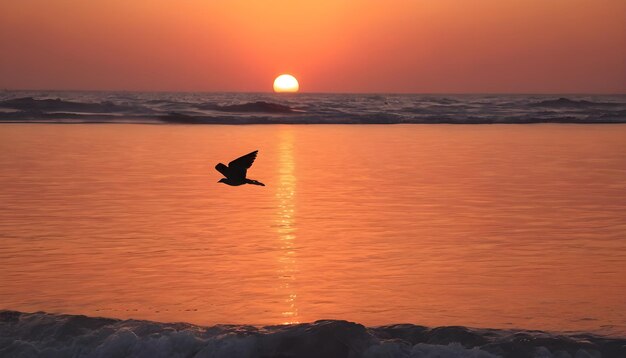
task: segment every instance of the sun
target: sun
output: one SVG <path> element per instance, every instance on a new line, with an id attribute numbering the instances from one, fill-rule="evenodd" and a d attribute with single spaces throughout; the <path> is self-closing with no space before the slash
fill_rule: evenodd
<path id="1" fill-rule="evenodd" d="M 292 92 L 290 93 L 298 92 L 299 88 L 299 84 L 297 80 L 294 76 L 287 74 L 283 74 L 279 76 L 274 80 L 273 88 L 276 93 L 285 92 Z"/>

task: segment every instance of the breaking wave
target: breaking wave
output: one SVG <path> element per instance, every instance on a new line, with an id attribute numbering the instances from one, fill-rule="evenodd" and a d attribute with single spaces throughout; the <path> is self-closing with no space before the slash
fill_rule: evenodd
<path id="1" fill-rule="evenodd" d="M 104 113 L 121 112 L 137 110 L 140 108 L 135 108 L 128 105 L 120 105 L 109 101 L 105 101 L 98 103 L 86 103 L 62 100 L 58 98 L 54 99 L 35 99 L 30 97 L 11 99 L 0 102 L 0 107 L 25 111 L 40 111 L 53 112 L 57 111 L 66 112 Z"/>
<path id="2" fill-rule="evenodd" d="M 257 102 L 239 104 L 227 105 L 220 105 L 212 104 L 201 106 L 197 106 L 200 108 L 209 109 L 226 112 L 239 112 L 243 113 L 247 112 L 266 113 L 292 113 L 295 111 L 288 106 L 262 101 L 255 101 Z"/>
<path id="3" fill-rule="evenodd" d="M 532 103 L 531 106 L 540 107 L 568 108 L 577 108 L 600 107 L 613 107 L 620 106 L 624 105 L 620 103 L 604 102 L 596 102 L 584 100 L 573 100 L 566 98 L 561 98 L 553 100 L 547 100 L 541 101 L 537 103 Z"/>
<path id="4" fill-rule="evenodd" d="M 145 123 L 219 124 L 350 124 L 440 123 L 463 124 L 518 123 L 626 123 L 626 95 L 557 97 L 530 95 L 371 95 L 349 94 L 301 94 L 285 96 L 270 94 L 218 93 L 158 93 L 94 92 L 33 92 L 5 91 L 0 93 L 0 122 L 103 123 L 116 122 Z"/>
<path id="5" fill-rule="evenodd" d="M 553 334 L 537 331 L 477 329 L 456 326 L 431 328 L 408 324 L 369 327 L 345 321 L 325 320 L 311 323 L 260 327 L 235 325 L 198 326 L 185 323 L 161 323 L 137 320 L 123 320 L 72 315 L 0 311 L 0 356 L 5 357 L 248 357 L 406 357 L 469 357 L 480 358 L 503 357 L 508 358 L 547 357 L 626 357 L 626 339 L 602 337 L 589 334 Z"/>

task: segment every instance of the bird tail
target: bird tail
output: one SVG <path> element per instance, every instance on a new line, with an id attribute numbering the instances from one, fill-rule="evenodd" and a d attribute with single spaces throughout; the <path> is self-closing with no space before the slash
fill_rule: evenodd
<path id="1" fill-rule="evenodd" d="M 265 186 L 266 185 L 256 180 L 248 179 L 246 179 L 246 183 L 249 184 L 257 185 L 261 186 Z"/>

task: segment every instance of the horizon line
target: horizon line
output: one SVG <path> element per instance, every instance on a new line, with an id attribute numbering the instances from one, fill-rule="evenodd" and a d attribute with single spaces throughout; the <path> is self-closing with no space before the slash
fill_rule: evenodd
<path id="1" fill-rule="evenodd" d="M 194 93 L 217 94 L 273 94 L 283 96 L 296 96 L 301 94 L 324 95 L 330 95 L 334 94 L 343 95 L 619 95 L 626 95 L 626 91 L 622 92 L 348 92 L 350 91 L 342 92 L 314 92 L 300 91 L 296 93 L 276 93 L 272 91 L 219 91 L 201 90 L 197 91 L 189 90 L 125 90 L 103 89 L 19 89 L 1 88 L 0 92 L 97 92 L 150 93 Z"/>

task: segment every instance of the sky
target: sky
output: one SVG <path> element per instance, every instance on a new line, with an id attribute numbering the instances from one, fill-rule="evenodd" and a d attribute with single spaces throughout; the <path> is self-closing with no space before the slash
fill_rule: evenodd
<path id="1" fill-rule="evenodd" d="M 626 0 L 248 0 L 0 0 L 0 89 L 119 90 L 164 91 L 235 91 L 270 92 L 275 77 L 284 72 L 298 77 L 302 92 L 438 93 L 626 93 Z"/>

